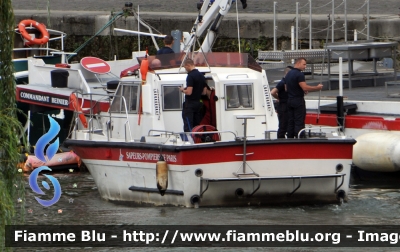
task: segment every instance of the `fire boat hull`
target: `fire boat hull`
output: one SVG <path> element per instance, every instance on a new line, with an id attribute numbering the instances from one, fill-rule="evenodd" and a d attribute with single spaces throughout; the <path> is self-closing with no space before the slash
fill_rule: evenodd
<path id="1" fill-rule="evenodd" d="M 202 145 L 178 146 L 162 145 L 162 153 L 168 165 L 168 187 L 163 197 L 157 189 L 156 164 L 159 157 L 161 145 L 145 143 L 118 143 L 81 140 L 66 140 L 66 144 L 73 149 L 80 156 L 92 175 L 102 198 L 107 200 L 128 202 L 161 206 L 169 205 L 190 207 L 203 206 L 229 206 L 286 204 L 329 203 L 339 202 L 341 197 L 346 199 L 349 187 L 350 171 L 352 160 L 352 146 L 356 142 L 352 139 L 333 140 L 323 139 L 295 140 L 260 140 L 247 142 L 247 152 L 246 163 L 243 162 L 243 142 L 213 143 Z M 236 176 L 245 173 L 250 174 Z"/>

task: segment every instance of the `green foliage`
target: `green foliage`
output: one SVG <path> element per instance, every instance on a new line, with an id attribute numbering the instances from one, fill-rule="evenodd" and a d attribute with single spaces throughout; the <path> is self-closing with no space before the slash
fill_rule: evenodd
<path id="1" fill-rule="evenodd" d="M 88 56 L 92 56 L 100 58 L 104 60 L 113 60 L 115 55 L 117 55 L 117 59 L 127 59 L 132 58 L 132 52 L 138 50 L 138 41 L 137 36 L 113 36 L 110 40 L 110 36 L 97 36 L 87 45 L 83 49 L 79 51 L 77 55 L 71 58 L 71 61 L 78 61 L 82 58 Z M 88 37 L 72 35 L 68 36 L 65 42 L 65 51 L 73 51 L 86 41 Z M 147 47 L 150 55 L 156 55 L 156 49 L 150 37 L 145 36 L 141 36 L 140 41 L 140 48 L 144 51 Z M 157 39 L 158 45 L 161 46 L 163 45 L 162 39 Z M 60 48 L 60 44 L 52 44 L 51 46 L 54 48 Z"/>
<path id="2" fill-rule="evenodd" d="M 12 60 L 12 52 L 14 40 L 14 17 L 11 0 L 1 0 L 0 3 L 0 92 L 0 251 L 5 251 L 4 242 L 4 237 L 5 225 L 17 223 L 16 216 L 16 210 L 14 205 L 20 197 L 24 203 L 24 187 L 22 173 L 18 172 L 17 167 L 20 157 L 18 150 L 19 141 L 18 136 L 22 133 L 23 129 L 17 118 L 15 86 L 14 71 Z M 24 204 L 20 204 L 22 216 L 23 217 Z"/>
<path id="3" fill-rule="evenodd" d="M 138 50 L 138 41 L 137 36 L 97 36 L 74 57 L 70 60 L 77 61 L 86 56 L 91 56 L 98 57 L 105 60 L 113 60 L 115 55 L 117 55 L 117 59 L 127 59 L 132 57 L 132 52 Z M 240 45 L 242 53 L 250 53 L 254 58 L 258 58 L 258 51 L 273 50 L 273 39 L 263 36 L 257 39 L 241 39 Z M 216 41 L 212 49 L 215 52 L 239 52 L 238 40 L 236 39 L 220 37 Z M 65 42 L 65 51 L 73 51 L 89 38 L 86 36 L 69 35 Z M 145 50 L 147 46 L 150 55 L 156 55 L 156 49 L 150 37 L 146 36 L 140 36 L 140 46 L 141 50 Z M 280 37 L 278 40 L 278 50 L 281 50 L 280 46 L 283 41 L 290 41 L 290 38 L 284 37 Z M 159 47 L 163 47 L 163 39 L 156 39 Z M 52 48 L 60 49 L 61 48 L 60 44 L 50 44 Z"/>

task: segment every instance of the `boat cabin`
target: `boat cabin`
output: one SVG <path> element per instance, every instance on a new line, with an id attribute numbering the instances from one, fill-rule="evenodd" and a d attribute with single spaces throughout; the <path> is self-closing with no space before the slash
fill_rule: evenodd
<path id="1" fill-rule="evenodd" d="M 269 91 L 268 81 L 264 71 L 258 65 L 248 54 L 230 53 L 209 53 L 196 59 L 196 68 L 205 75 L 208 86 L 215 90 L 215 94 L 218 98 L 215 105 L 215 111 L 210 112 L 216 115 L 216 130 L 228 132 L 221 134 L 221 140 L 232 140 L 232 136 L 244 136 L 243 119 L 238 119 L 244 116 L 250 117 L 247 123 L 247 136 L 253 139 L 266 139 L 266 132 L 276 131 L 278 126 L 277 117 L 275 113 Z M 157 135 L 161 132 L 183 132 L 182 107 L 184 99 L 184 94 L 180 92 L 179 87 L 185 87 L 187 74 L 181 65 L 182 61 L 178 61 L 169 66 L 159 65 L 155 56 L 146 57 L 150 67 L 144 82 L 142 76 L 136 75 L 122 78 L 111 103 L 109 113 L 114 117 L 119 114 L 120 118 L 124 117 L 133 129 L 132 136 L 133 140 L 143 139 L 142 136 Z M 123 123 L 118 123 L 120 130 L 112 132 L 121 138 L 125 138 L 125 127 Z M 108 118 L 104 117 L 103 123 L 107 123 Z M 157 130 L 150 134 L 149 129 Z"/>

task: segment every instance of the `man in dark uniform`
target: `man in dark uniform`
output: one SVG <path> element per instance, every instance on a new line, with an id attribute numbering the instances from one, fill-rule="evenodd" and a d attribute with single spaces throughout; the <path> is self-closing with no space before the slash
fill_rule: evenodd
<path id="1" fill-rule="evenodd" d="M 286 89 L 286 83 L 285 78 L 286 77 L 283 77 L 281 81 L 276 85 L 276 87 L 271 90 L 271 95 L 278 100 L 278 108 L 277 108 L 279 124 L 278 133 L 278 138 L 285 138 L 286 136 L 287 128 L 288 124 L 287 105 L 288 95 Z M 293 68 L 292 66 L 287 66 L 289 67 L 286 67 L 284 72 L 284 76 Z"/>
<path id="2" fill-rule="evenodd" d="M 186 88 L 180 87 L 179 90 L 185 94 L 185 100 L 183 104 L 182 117 L 184 125 L 184 132 L 191 132 L 192 128 L 200 124 L 202 117 L 201 111 L 203 104 L 200 100 L 204 89 L 206 86 L 206 80 L 203 74 L 198 71 L 195 67 L 192 59 L 185 59 L 184 67 L 188 73 L 186 80 Z"/>
<path id="3" fill-rule="evenodd" d="M 174 53 L 173 49 L 172 51 L 173 37 L 170 35 L 166 35 L 164 39 L 164 47 L 158 50 L 156 54 L 158 55 L 165 54 Z"/>
<path id="4" fill-rule="evenodd" d="M 175 55 L 173 54 L 176 53 L 172 50 L 173 38 L 171 35 L 167 35 L 164 39 L 164 47 L 158 50 L 156 54 L 157 55 L 156 58 L 160 60 L 162 64 L 162 66 L 165 66 L 172 65 L 172 62 L 171 62 L 174 58 Z"/>
<path id="5" fill-rule="evenodd" d="M 294 67 L 285 77 L 288 95 L 288 101 L 287 105 L 288 113 L 288 122 L 287 137 L 290 138 L 298 137 L 298 133 L 305 127 L 305 121 L 306 109 L 305 105 L 304 94 L 310 91 L 317 91 L 321 90 L 323 86 L 321 83 L 316 86 L 311 86 L 307 85 L 305 81 L 305 77 L 302 71 L 304 71 L 306 67 L 306 58 L 298 58 L 295 62 Z M 304 137 L 304 133 L 299 137 Z"/>

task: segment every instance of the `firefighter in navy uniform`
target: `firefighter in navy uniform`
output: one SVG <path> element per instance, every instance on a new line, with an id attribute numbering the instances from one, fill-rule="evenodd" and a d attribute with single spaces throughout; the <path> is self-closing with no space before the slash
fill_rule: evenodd
<path id="1" fill-rule="evenodd" d="M 185 94 L 185 100 L 183 104 L 182 115 L 184 126 L 184 132 L 191 132 L 194 127 L 200 124 L 202 117 L 201 110 L 202 112 L 203 103 L 199 100 L 201 100 L 201 96 L 207 84 L 204 75 L 195 68 L 194 63 L 192 59 L 185 59 L 184 67 L 188 73 L 186 81 L 186 88 L 181 87 L 178 89 Z"/>
<path id="2" fill-rule="evenodd" d="M 298 135 L 301 130 L 305 128 L 305 120 L 306 110 L 304 96 L 306 94 L 310 91 L 319 91 L 324 87 L 321 83 L 316 86 L 310 86 L 306 83 L 304 74 L 302 72 L 306 67 L 306 59 L 301 57 L 296 60 L 293 68 L 285 77 L 288 96 L 287 110 L 288 112 L 288 121 L 287 138 L 305 137 L 304 131 L 299 137 Z"/>
<path id="3" fill-rule="evenodd" d="M 285 77 L 283 77 L 281 81 L 276 85 L 276 87 L 271 90 L 271 95 L 278 100 L 278 106 L 277 108 L 279 124 L 278 133 L 278 138 L 286 138 L 288 123 L 287 107 L 288 95 L 286 89 L 286 84 Z M 285 68 L 284 75 L 285 76 L 293 67 L 289 66 Z"/>

